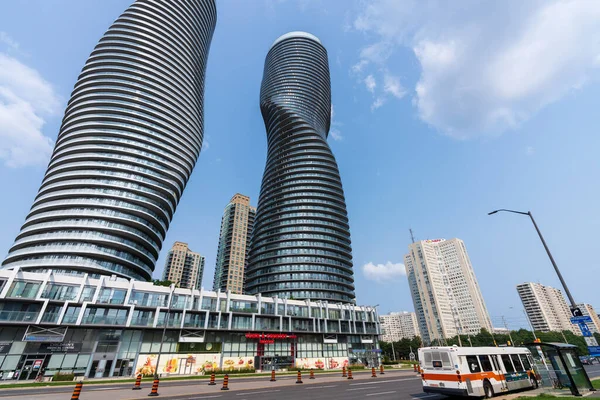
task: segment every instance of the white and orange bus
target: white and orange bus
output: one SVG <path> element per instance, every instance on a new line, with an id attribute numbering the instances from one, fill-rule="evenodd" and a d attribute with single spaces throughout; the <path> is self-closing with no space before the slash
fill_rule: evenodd
<path id="1" fill-rule="evenodd" d="M 537 387 L 538 383 L 534 369 L 534 362 L 530 352 L 527 348 L 515 347 L 427 347 L 418 349 L 424 392 L 455 396 L 473 396 L 490 398 L 497 394 Z"/>

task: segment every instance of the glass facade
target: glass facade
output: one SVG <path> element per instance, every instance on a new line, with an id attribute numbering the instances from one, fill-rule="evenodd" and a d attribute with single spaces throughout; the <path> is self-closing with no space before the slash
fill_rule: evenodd
<path id="1" fill-rule="evenodd" d="M 327 53 L 318 38 L 303 32 L 292 32 L 281 37 L 273 44 L 266 58 L 260 97 L 260 105 L 267 132 L 268 148 L 266 166 L 261 187 L 245 279 L 246 293 L 298 299 L 319 299 L 343 302 L 353 302 L 355 297 L 350 235 L 344 195 L 336 161 L 327 142 L 331 116 L 331 95 Z"/>
<path id="2" fill-rule="evenodd" d="M 203 138 L 203 102 L 206 62 L 216 21 L 216 9 L 214 0 L 187 2 L 158 2 L 147 0 L 137 0 L 115 21 L 98 43 L 85 64 L 69 101 L 49 166 L 31 210 L 4 263 L 3 268 L 70 270 L 145 280 L 150 279 L 171 219 L 201 150 Z M 58 292 L 48 292 L 49 297 Z"/>

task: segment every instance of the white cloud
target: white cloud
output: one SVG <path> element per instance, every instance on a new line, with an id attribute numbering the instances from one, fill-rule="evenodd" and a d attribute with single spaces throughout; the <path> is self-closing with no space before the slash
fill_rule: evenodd
<path id="1" fill-rule="evenodd" d="M 2 43 L 6 45 L 12 49 L 17 50 L 19 49 L 19 43 L 17 42 L 9 36 L 6 32 L 0 31 L 0 43 Z"/>
<path id="2" fill-rule="evenodd" d="M 373 111 L 379 108 L 385 104 L 385 98 L 381 97 L 377 97 L 371 106 L 371 110 Z"/>
<path id="3" fill-rule="evenodd" d="M 530 146 L 527 146 L 525 150 L 525 154 L 529 156 L 535 154 L 535 150 L 534 147 Z"/>
<path id="4" fill-rule="evenodd" d="M 414 104 L 421 119 L 445 134 L 458 138 L 469 138 L 485 134 L 495 134 L 517 127 L 546 105 L 600 77 L 600 2 L 575 0 L 484 2 L 464 0 L 458 8 L 454 3 L 435 0 L 418 1 L 374 0 L 365 5 L 354 21 L 354 28 L 376 39 L 367 44 L 360 53 L 361 73 L 371 74 L 370 68 L 387 71 L 391 74 L 399 74 L 401 68 L 391 62 L 393 50 L 401 46 L 411 49 L 420 65 L 421 73 L 415 88 Z"/>
<path id="5" fill-rule="evenodd" d="M 373 75 L 368 75 L 364 80 L 365 85 L 367 89 L 368 90 L 372 93 L 374 93 L 374 91 L 377 86 L 375 78 L 374 79 Z"/>
<path id="6" fill-rule="evenodd" d="M 341 141 L 343 140 L 343 136 L 339 128 L 344 125 L 335 119 L 336 112 L 335 114 L 333 103 L 331 106 L 331 121 L 330 126 L 331 124 L 329 135 L 333 140 L 337 141 Z"/>
<path id="7" fill-rule="evenodd" d="M 389 261 L 384 264 L 374 264 L 371 262 L 362 266 L 363 273 L 367 279 L 378 282 L 382 283 L 396 280 L 400 277 L 405 276 L 406 274 L 405 266 L 401 263 L 393 263 Z"/>
<path id="8" fill-rule="evenodd" d="M 399 78 L 386 73 L 384 76 L 384 91 L 390 94 L 399 99 L 403 97 L 406 93 L 405 89 L 401 85 Z"/>
<path id="9" fill-rule="evenodd" d="M 42 132 L 46 117 L 58 115 L 60 106 L 60 101 L 51 85 L 41 77 L 37 71 L 4 53 L 0 53 L 0 157 L 8 167 L 17 167 L 46 164 L 53 148 L 53 141 Z M 1 41 L 6 42 L 6 37 Z"/>

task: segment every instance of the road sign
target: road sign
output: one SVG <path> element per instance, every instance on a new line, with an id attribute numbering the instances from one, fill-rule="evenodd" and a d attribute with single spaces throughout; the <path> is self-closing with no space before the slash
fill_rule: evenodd
<path id="1" fill-rule="evenodd" d="M 414 361 L 415 359 L 415 353 L 413 352 L 412 351 L 409 355 L 411 361 Z"/>
<path id="2" fill-rule="evenodd" d="M 577 324 L 582 322 L 591 323 L 593 322 L 591 316 L 580 316 L 578 317 L 572 317 L 570 320 L 572 324 Z"/>
<path id="3" fill-rule="evenodd" d="M 589 346 L 588 349 L 591 356 L 600 357 L 600 346 Z"/>
<path id="4" fill-rule="evenodd" d="M 588 326 L 585 322 L 582 322 L 578 324 L 582 334 L 582 336 L 587 337 L 592 337 L 593 335 Z"/>
<path id="5" fill-rule="evenodd" d="M 571 308 L 571 312 L 573 317 L 579 317 L 583 316 L 583 314 L 579 307 L 573 307 L 575 308 Z"/>
<path id="6" fill-rule="evenodd" d="M 586 337 L 584 338 L 588 347 L 594 347 L 598 346 L 598 344 L 595 338 L 595 337 L 591 336 L 593 337 Z"/>

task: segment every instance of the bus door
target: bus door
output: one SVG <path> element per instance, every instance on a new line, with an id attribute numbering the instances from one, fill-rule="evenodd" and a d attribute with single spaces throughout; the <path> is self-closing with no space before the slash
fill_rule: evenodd
<path id="1" fill-rule="evenodd" d="M 499 355 L 489 355 L 490 359 L 491 359 L 494 371 L 497 376 L 500 383 L 500 390 L 503 391 L 507 391 L 508 389 L 507 384 L 506 386 L 506 381 L 504 378 L 504 373 L 498 361 L 498 359 Z"/>

